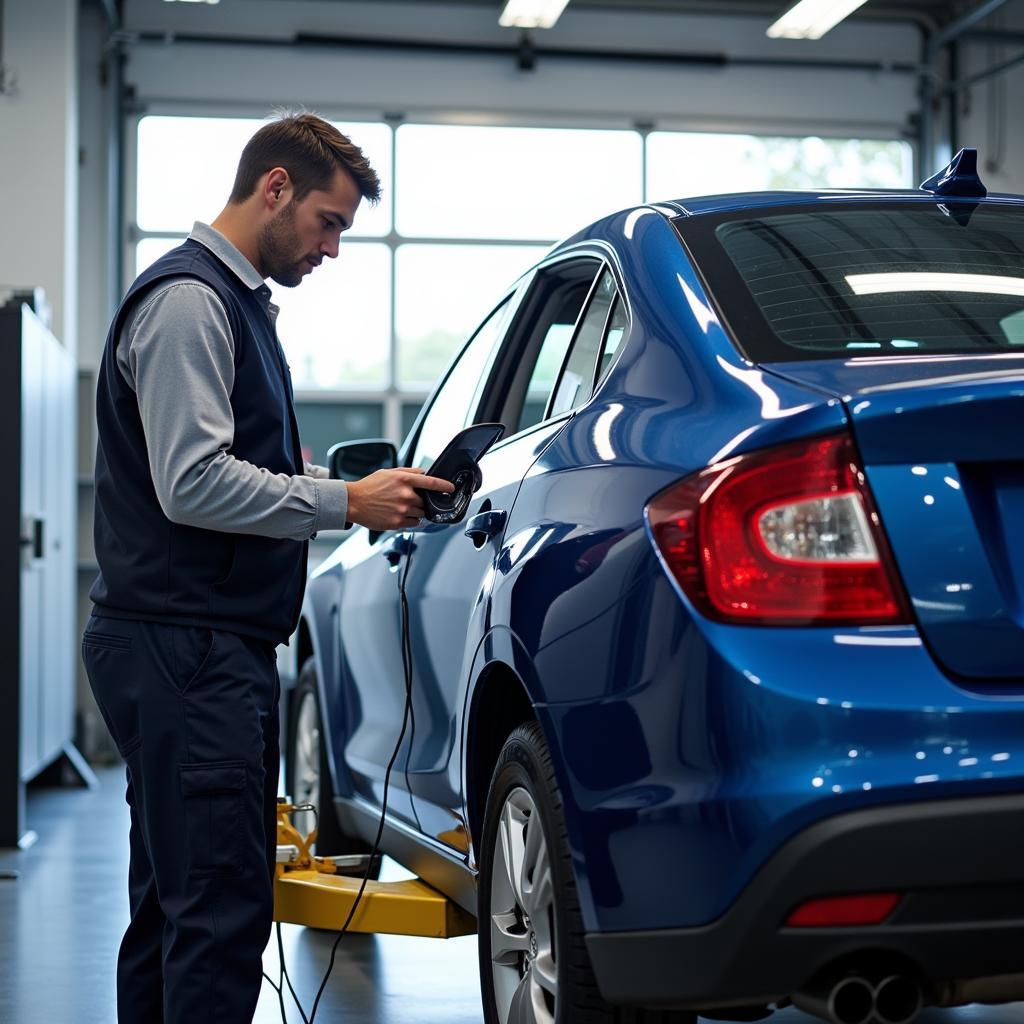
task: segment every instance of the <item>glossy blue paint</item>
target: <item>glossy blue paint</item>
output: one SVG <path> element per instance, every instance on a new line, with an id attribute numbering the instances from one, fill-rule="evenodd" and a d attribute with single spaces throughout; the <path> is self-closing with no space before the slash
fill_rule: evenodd
<path id="1" fill-rule="evenodd" d="M 854 808 L 1024 789 L 1024 543 L 1024 487 L 1019 426 L 1024 405 L 1024 354 L 836 359 L 757 366 L 744 359 L 730 339 L 670 223 L 671 217 L 793 203 L 936 202 L 922 192 L 840 192 L 711 197 L 619 212 L 565 241 L 552 254 L 599 253 L 610 263 L 629 311 L 629 336 L 591 399 L 570 415 L 502 441 L 483 461 L 484 485 L 468 512 L 507 511 L 504 533 L 477 548 L 459 527 L 410 531 L 393 567 L 381 552 L 396 539 L 355 530 L 313 579 L 306 608 L 316 644 L 337 643 L 337 654 L 321 658 L 338 779 L 353 778 L 353 793 L 373 803 L 400 724 L 403 694 L 397 632 L 399 571 L 405 571 L 413 619 L 415 733 L 403 752 L 390 810 L 436 844 L 462 825 L 479 834 L 473 810 L 489 779 L 472 777 L 466 763 L 479 680 L 496 664 L 520 682 L 549 741 L 562 794 L 584 920 L 591 932 L 706 924 L 723 913 L 778 846 L 811 823 Z M 694 471 L 746 452 L 843 429 L 852 432 L 915 616 L 912 624 L 884 628 L 774 627 L 724 625 L 699 615 L 660 563 L 642 514 L 652 495 Z M 334 593 L 341 629 L 323 625 Z M 473 849 L 462 854 L 467 872 L 476 863 Z"/>
<path id="2" fill-rule="evenodd" d="M 950 672 L 966 681 L 1013 680 L 1024 687 L 1024 542 L 1019 525 L 1024 521 L 1024 471 L 1020 427 L 1024 388 L 1024 353 L 969 357 L 937 356 L 903 360 L 868 359 L 819 361 L 774 368 L 789 379 L 810 383 L 843 398 L 850 409 L 854 433 L 880 513 L 918 621 L 933 653 Z"/>

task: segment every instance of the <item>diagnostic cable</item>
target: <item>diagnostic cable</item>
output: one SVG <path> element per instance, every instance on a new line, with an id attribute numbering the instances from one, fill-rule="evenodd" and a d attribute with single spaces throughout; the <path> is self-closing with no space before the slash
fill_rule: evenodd
<path id="1" fill-rule="evenodd" d="M 276 923 L 280 973 L 278 985 L 264 971 L 264 976 L 278 994 L 283 1024 L 287 1024 L 283 988 L 285 981 L 304 1024 L 314 1024 L 319 1004 L 335 965 L 337 950 L 355 915 L 379 854 L 385 825 L 391 774 L 410 724 L 414 727 L 412 651 L 409 624 L 410 613 L 406 585 L 415 545 L 411 545 L 406 555 L 406 560 L 400 581 L 401 635 L 405 698 L 402 726 L 385 772 L 381 811 L 376 834 L 359 889 L 344 923 L 338 931 L 331 952 L 329 963 L 318 989 L 308 1018 L 292 984 L 285 963 L 280 921 Z M 433 523 L 454 524 L 464 517 L 471 499 L 483 482 L 478 460 L 504 433 L 504 424 L 488 423 L 471 426 L 457 434 L 425 474 L 449 480 L 456 488 L 452 494 L 427 491 L 418 492 L 424 503 L 425 519 Z"/>

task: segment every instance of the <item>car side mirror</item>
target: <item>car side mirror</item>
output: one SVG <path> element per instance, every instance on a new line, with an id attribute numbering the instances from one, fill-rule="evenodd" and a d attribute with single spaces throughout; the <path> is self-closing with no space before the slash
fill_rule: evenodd
<path id="1" fill-rule="evenodd" d="M 398 461 L 397 451 L 394 444 L 384 439 L 373 439 L 339 443 L 331 447 L 328 452 L 328 464 L 331 478 L 350 482 L 365 477 L 380 469 L 396 468 Z"/>

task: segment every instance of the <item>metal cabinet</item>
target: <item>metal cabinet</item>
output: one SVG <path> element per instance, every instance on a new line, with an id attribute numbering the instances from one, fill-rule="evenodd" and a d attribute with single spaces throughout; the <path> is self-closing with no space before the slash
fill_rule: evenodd
<path id="1" fill-rule="evenodd" d="M 63 756 L 69 756 L 74 725 L 76 636 L 75 611 L 75 518 L 76 456 L 75 431 L 76 373 L 74 359 L 27 305 L 10 303 L 0 309 L 0 439 L 7 458 L 0 494 L 0 644 L 6 666 L 0 674 L 0 847 L 18 846 L 24 835 L 24 784 Z"/>

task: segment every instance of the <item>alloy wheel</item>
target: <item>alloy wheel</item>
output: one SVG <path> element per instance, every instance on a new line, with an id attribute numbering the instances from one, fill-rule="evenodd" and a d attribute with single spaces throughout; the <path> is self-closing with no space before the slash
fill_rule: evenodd
<path id="1" fill-rule="evenodd" d="M 525 788 L 517 787 L 508 794 L 502 807 L 495 839 L 490 897 L 490 948 L 495 999 L 501 1024 L 554 1024 L 558 991 L 554 920 L 554 885 L 550 855 L 534 800 Z"/>

